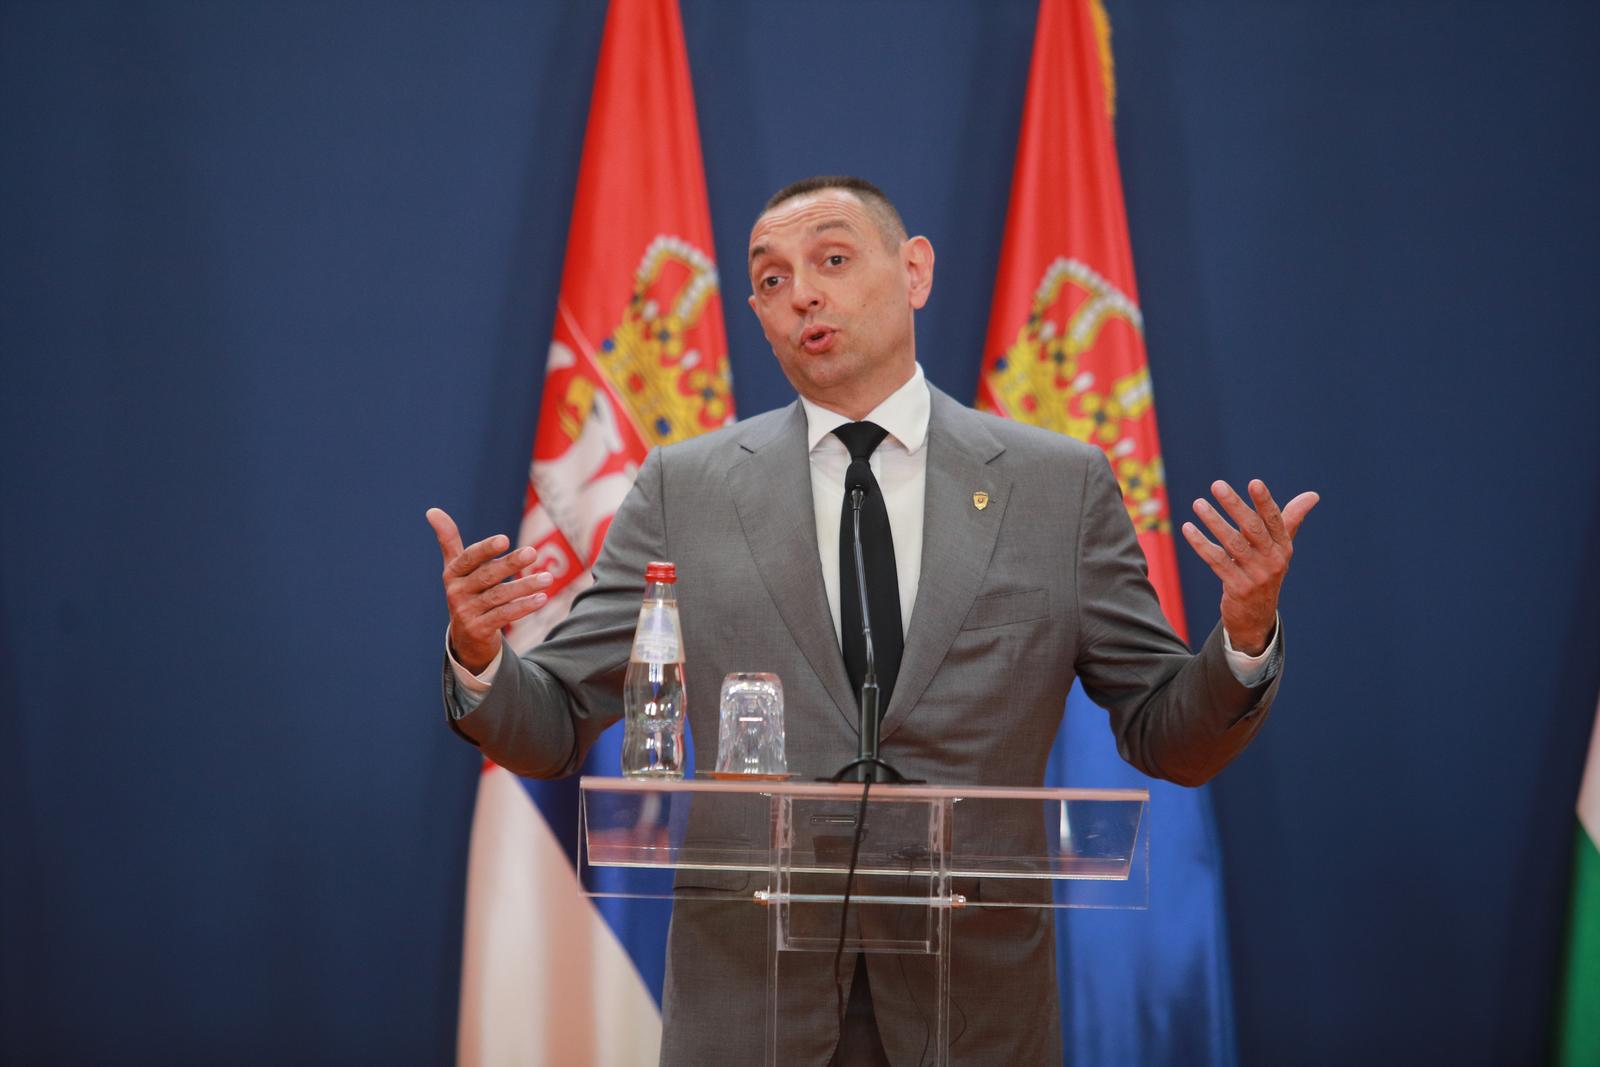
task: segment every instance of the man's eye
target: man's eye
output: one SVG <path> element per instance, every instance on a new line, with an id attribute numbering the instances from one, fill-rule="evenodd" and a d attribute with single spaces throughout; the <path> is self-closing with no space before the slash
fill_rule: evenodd
<path id="1" fill-rule="evenodd" d="M 841 254 L 834 254 L 827 257 L 826 263 L 831 266 L 841 266 L 846 262 L 846 257 Z"/>
<path id="2" fill-rule="evenodd" d="M 779 276 L 770 275 L 762 278 L 759 284 L 764 288 L 770 289 L 775 288 L 780 281 Z"/>

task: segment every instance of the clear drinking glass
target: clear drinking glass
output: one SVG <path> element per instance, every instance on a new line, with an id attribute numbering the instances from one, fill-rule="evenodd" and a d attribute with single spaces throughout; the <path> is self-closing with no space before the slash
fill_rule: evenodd
<path id="1" fill-rule="evenodd" d="M 775 674 L 737 672 L 726 675 L 721 688 L 718 757 L 716 767 L 717 774 L 783 775 L 787 772 L 783 712 L 783 693 L 780 679 Z"/>

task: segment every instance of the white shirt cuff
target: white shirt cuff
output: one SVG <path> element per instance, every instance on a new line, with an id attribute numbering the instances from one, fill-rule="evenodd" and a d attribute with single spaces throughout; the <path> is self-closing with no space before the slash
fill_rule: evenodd
<path id="1" fill-rule="evenodd" d="M 472 711 L 489 691 L 494 677 L 500 665 L 504 649 L 499 650 L 483 672 L 474 674 L 461 664 L 453 654 L 450 641 L 450 630 L 448 624 L 445 639 L 446 656 L 456 682 L 458 702 L 463 715 Z"/>
<path id="2" fill-rule="evenodd" d="M 1279 618 L 1275 615 L 1273 631 L 1266 647 L 1260 655 L 1252 656 L 1234 649 L 1225 627 L 1223 631 L 1224 652 L 1230 669 L 1238 682 L 1248 688 L 1253 688 L 1275 675 L 1278 661 L 1279 629 Z"/>

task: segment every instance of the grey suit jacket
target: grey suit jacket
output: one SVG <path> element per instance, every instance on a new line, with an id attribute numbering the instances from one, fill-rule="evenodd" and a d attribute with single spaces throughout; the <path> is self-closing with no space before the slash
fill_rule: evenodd
<path id="1" fill-rule="evenodd" d="M 934 389 L 930 416 L 922 571 L 898 680 L 883 722 L 883 755 L 908 776 L 948 784 L 1039 785 L 1073 678 L 1106 710 L 1122 756 L 1145 773 L 1192 786 L 1206 781 L 1245 746 L 1266 717 L 1278 678 L 1252 691 L 1238 684 L 1225 661 L 1219 628 L 1192 657 L 1161 614 L 1114 476 L 1100 451 L 1058 435 L 975 412 Z M 829 774 L 856 754 L 856 706 L 826 601 L 816 542 L 804 413 L 798 402 L 715 433 L 651 452 L 608 532 L 593 584 L 544 643 L 521 658 L 506 655 L 482 704 L 450 725 L 500 764 L 521 775 L 550 778 L 576 772 L 595 737 L 621 715 L 621 690 L 648 560 L 675 561 L 686 652 L 690 726 L 704 761 L 715 750 L 720 679 L 733 670 L 776 671 L 784 683 L 789 770 L 806 777 Z M 954 1062 L 1023 1064 L 1060 1062 L 1052 927 L 1047 912 L 968 908 L 957 922 L 952 998 L 960 1017 L 952 1029 Z M 754 1062 L 760 1058 L 764 918 L 754 905 L 680 903 L 672 919 L 663 1063 Z M 917 957 L 873 955 L 868 962 L 878 1023 L 891 1061 L 916 1063 L 930 1033 L 933 972 Z M 830 957 L 804 953 L 787 973 L 785 1063 L 826 1063 L 838 1036 Z M 701 879 L 748 902 L 744 879 Z M 980 511 L 972 498 L 981 489 L 991 501 Z M 446 670 L 446 701 L 454 705 L 452 675 Z"/>

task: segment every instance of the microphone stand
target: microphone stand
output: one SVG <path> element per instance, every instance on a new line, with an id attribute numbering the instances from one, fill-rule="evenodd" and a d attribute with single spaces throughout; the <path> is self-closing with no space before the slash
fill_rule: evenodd
<path id="1" fill-rule="evenodd" d="M 860 722 L 858 756 L 833 775 L 830 780 L 836 782 L 844 781 L 905 783 L 909 781 L 894 767 L 880 758 L 881 717 L 879 703 L 880 692 L 877 676 L 861 534 L 861 512 L 865 493 L 860 485 L 851 487 L 853 550 L 860 610 L 862 619 L 866 666 L 860 693 Z"/>

